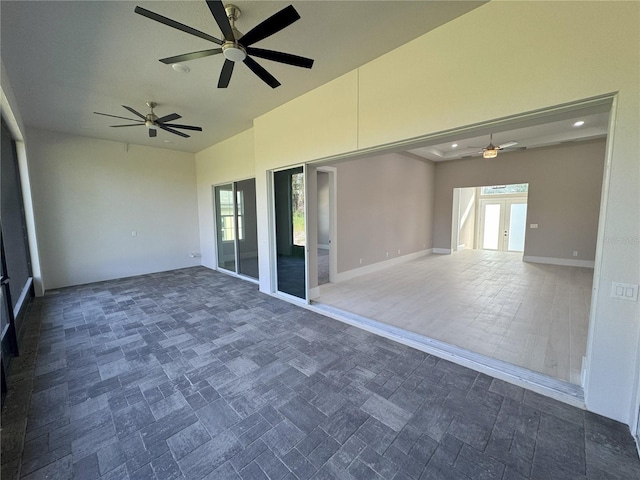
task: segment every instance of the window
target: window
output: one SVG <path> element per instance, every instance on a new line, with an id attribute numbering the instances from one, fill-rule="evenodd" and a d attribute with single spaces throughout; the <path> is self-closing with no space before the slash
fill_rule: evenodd
<path id="1" fill-rule="evenodd" d="M 522 184 L 501 185 L 489 186 L 485 186 L 481 187 L 481 195 L 490 195 L 505 194 L 524 193 L 528 193 L 528 183 L 524 183 Z"/>
<path id="2" fill-rule="evenodd" d="M 235 240 L 234 210 L 233 195 L 233 191 L 220 189 L 219 192 L 219 199 L 220 219 L 222 235 L 222 241 L 231 241 Z"/>

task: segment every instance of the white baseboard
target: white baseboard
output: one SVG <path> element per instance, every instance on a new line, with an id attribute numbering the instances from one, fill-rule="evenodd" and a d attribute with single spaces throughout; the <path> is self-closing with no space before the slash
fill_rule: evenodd
<path id="1" fill-rule="evenodd" d="M 329 250 L 330 248 L 331 247 L 327 244 L 318 244 L 317 247 L 318 249 Z"/>
<path id="2" fill-rule="evenodd" d="M 433 254 L 452 254 L 451 249 L 439 248 L 433 248 L 432 251 Z"/>
<path id="3" fill-rule="evenodd" d="M 337 274 L 336 279 L 336 283 L 342 282 L 366 274 L 372 273 L 422 257 L 433 253 L 432 249 L 427 249 L 415 253 L 404 255 L 387 260 L 368 265 Z"/>
<path id="4" fill-rule="evenodd" d="M 579 267 L 594 268 L 595 261 L 567 259 L 549 257 L 527 256 L 523 256 L 523 262 L 557 265 Z"/>

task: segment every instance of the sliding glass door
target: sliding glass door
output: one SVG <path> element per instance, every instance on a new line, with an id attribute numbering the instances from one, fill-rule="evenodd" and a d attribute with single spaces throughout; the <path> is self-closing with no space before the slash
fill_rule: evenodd
<path id="1" fill-rule="evenodd" d="M 214 187 L 214 197 L 216 220 L 217 262 L 219 268 L 256 279 L 258 278 L 257 225 L 255 179 L 241 181 Z"/>
<path id="2" fill-rule="evenodd" d="M 306 267 L 305 254 L 306 244 L 305 209 L 305 191 L 304 172 L 302 166 L 296 168 L 273 173 L 274 188 L 275 226 L 277 258 L 277 287 L 278 291 L 306 300 Z"/>

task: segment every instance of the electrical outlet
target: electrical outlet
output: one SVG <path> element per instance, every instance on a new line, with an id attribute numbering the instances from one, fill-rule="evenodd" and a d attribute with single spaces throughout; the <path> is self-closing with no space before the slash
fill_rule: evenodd
<path id="1" fill-rule="evenodd" d="M 388 259 L 389 255 L 389 252 L 386 252 L 386 256 Z"/>
<path id="2" fill-rule="evenodd" d="M 572 255 L 575 257 L 579 256 L 578 255 L 578 251 L 573 251 Z"/>
<path id="3" fill-rule="evenodd" d="M 397 254 L 398 252 L 398 254 L 399 256 L 401 251 L 399 248 Z"/>
<path id="4" fill-rule="evenodd" d="M 131 236 L 134 237 L 138 236 L 137 235 L 137 231 L 135 230 L 134 230 L 131 232 Z"/>
<path id="5" fill-rule="evenodd" d="M 359 260 L 359 264 L 362 265 L 363 261 L 361 257 Z"/>
<path id="6" fill-rule="evenodd" d="M 533 229 L 538 229 L 538 224 L 530 224 L 530 228 Z"/>

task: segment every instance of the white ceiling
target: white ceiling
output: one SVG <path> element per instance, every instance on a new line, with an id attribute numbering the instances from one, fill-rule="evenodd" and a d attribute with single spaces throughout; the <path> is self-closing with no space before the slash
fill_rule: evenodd
<path id="1" fill-rule="evenodd" d="M 485 2 L 445 1 L 233 1 L 243 12 L 236 26 L 243 33 L 292 2 L 301 16 L 299 21 L 254 46 L 313 58 L 315 62 L 312 71 L 258 59 L 283 85 L 273 91 L 242 64 L 236 67 L 228 89 L 216 89 L 223 59 L 221 55 L 185 62 L 191 73 L 179 73 L 159 62 L 160 58 L 216 47 L 211 43 L 135 14 L 134 7 L 138 5 L 219 38 L 221 34 L 204 1 L 67 1 L 11 1 L 1 0 L 0 53 L 25 125 L 68 133 L 130 143 L 196 152 L 251 127 L 252 119 L 369 61 L 479 6 Z M 147 114 L 146 101 L 157 101 L 156 115 L 161 116 L 176 112 L 183 117 L 177 123 L 202 126 L 203 133 L 193 132 L 191 138 L 185 139 L 160 130 L 156 138 L 149 138 L 145 128 L 109 128 L 120 121 L 91 113 L 95 111 L 126 117 L 132 117 L 121 105 L 126 105 Z"/>
<path id="2" fill-rule="evenodd" d="M 472 156 L 480 156 L 484 147 L 490 143 L 490 133 L 493 134 L 492 143 L 497 146 L 511 142 L 518 142 L 512 147 L 504 150 L 505 152 L 521 150 L 604 137 L 607 133 L 609 117 L 608 106 L 604 106 L 587 110 L 566 113 L 559 119 L 545 117 L 528 122 L 524 126 L 514 125 L 487 131 L 487 127 L 461 134 L 453 134 L 439 139 L 433 144 L 429 144 L 408 151 L 413 154 L 436 162 L 459 159 Z M 579 126 L 574 125 L 578 120 L 585 123 Z"/>

